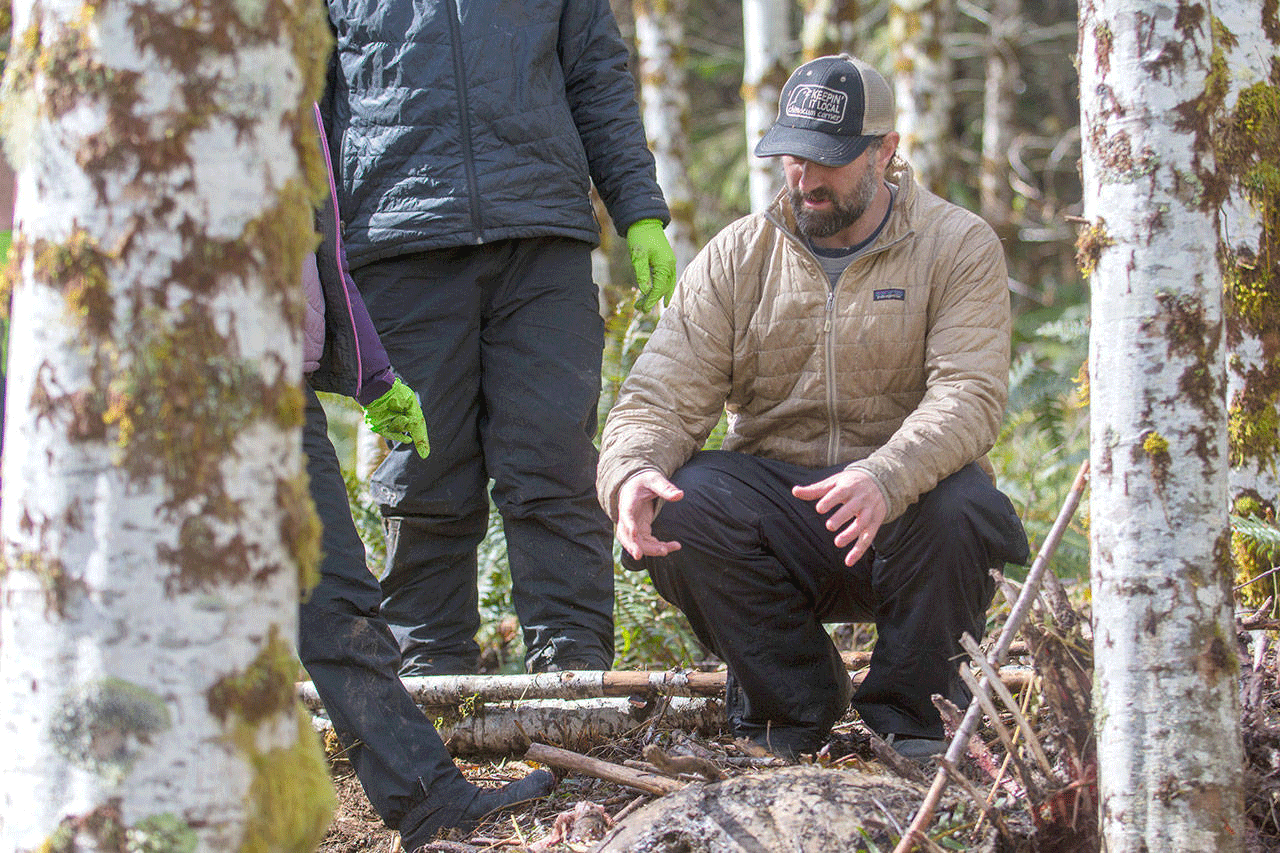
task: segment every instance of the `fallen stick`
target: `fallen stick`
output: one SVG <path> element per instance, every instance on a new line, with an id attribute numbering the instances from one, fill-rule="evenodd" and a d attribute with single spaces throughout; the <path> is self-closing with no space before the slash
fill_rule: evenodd
<path id="1" fill-rule="evenodd" d="M 726 672 L 671 671 L 653 672 L 570 671 L 564 672 L 522 675 L 425 676 L 404 678 L 403 683 L 418 705 L 430 708 L 456 706 L 474 699 L 483 702 L 517 702 L 527 700 L 561 700 L 662 695 L 717 697 L 723 695 L 726 677 Z M 1000 680 L 1011 690 L 1021 690 L 1035 675 L 1029 667 L 1003 667 Z M 312 682 L 300 682 L 297 686 L 298 697 L 306 707 L 314 712 L 324 710 Z M 865 678 L 865 670 L 850 674 L 855 687 Z"/>
<path id="2" fill-rule="evenodd" d="M 1030 611 L 1049 563 L 1082 497 L 1088 478 L 1089 464 L 1087 460 L 1081 464 L 1072 486 L 1053 526 L 1046 537 L 996 642 L 988 657 L 993 666 L 999 666 L 1005 658 L 1014 636 Z M 965 752 L 982 716 L 983 706 L 975 694 L 946 753 L 943 765 L 937 772 L 932 785 L 915 817 L 892 853 L 908 853 L 916 847 L 918 839 L 926 839 L 923 830 L 929 825 L 949 779 L 946 763 L 957 767 L 958 760 Z M 978 684 L 979 692 L 986 693 L 986 676 Z"/>
<path id="3" fill-rule="evenodd" d="M 525 755 L 526 759 L 561 769 L 597 778 L 657 796 L 663 796 L 674 792 L 684 787 L 684 783 L 656 774 L 642 772 L 567 750 L 536 742 L 530 745 Z"/>

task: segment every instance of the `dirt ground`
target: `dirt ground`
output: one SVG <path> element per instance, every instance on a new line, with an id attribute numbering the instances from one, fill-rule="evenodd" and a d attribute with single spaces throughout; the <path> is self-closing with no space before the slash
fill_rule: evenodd
<path id="1" fill-rule="evenodd" d="M 1054 766 L 1049 774 L 1039 773 L 1030 759 L 1010 762 L 994 730 L 984 726 L 961 770 L 979 792 L 995 804 L 990 816 L 1001 828 L 995 847 L 978 839 L 990 835 L 991 819 L 955 823 L 936 821 L 930 831 L 932 850 L 997 850 L 1006 853 L 1089 853 L 1096 850 L 1096 771 L 1089 720 L 1090 655 L 1077 631 L 1045 631 L 1019 661 L 1034 667 L 1039 677 L 1032 695 L 1020 698 L 1022 709 Z M 421 853 L 476 853 L 489 850 L 516 853 L 588 853 L 615 823 L 655 798 L 586 775 L 557 773 L 560 783 L 551 798 L 490 821 L 467 837 L 443 836 Z M 1249 851 L 1280 851 L 1280 683 L 1267 634 L 1240 631 L 1240 691 L 1247 767 L 1245 782 Z M 645 746 L 656 746 L 668 755 L 696 756 L 715 766 L 727 778 L 786 765 L 781 760 L 751 755 L 725 735 L 703 737 L 645 725 L 632 736 L 602 744 L 591 751 L 592 757 L 641 769 L 657 769 L 643 759 Z M 341 754 L 331 754 L 331 767 L 339 801 L 337 815 L 320 849 L 324 853 L 400 853 L 398 835 L 382 826 Z M 904 775 L 877 759 L 871 735 L 853 715 L 837 725 L 831 742 L 811 763 L 875 774 Z M 481 785 L 496 785 L 527 774 L 534 765 L 510 759 L 491 763 L 458 762 L 468 778 Z M 937 768 L 928 764 L 915 781 L 928 786 Z M 1012 729 L 1016 712 L 1004 707 L 1001 718 Z M 957 797 L 968 797 L 953 783 L 948 790 Z M 705 782 L 695 776 L 680 776 L 685 782 Z M 882 849 L 854 844 L 848 849 Z"/>

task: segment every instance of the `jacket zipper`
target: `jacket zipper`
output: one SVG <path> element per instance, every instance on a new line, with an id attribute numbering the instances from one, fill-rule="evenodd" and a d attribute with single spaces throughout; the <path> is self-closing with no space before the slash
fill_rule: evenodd
<path id="1" fill-rule="evenodd" d="M 826 401 L 829 433 L 827 462 L 829 466 L 837 464 L 839 447 L 839 426 L 837 418 L 835 392 L 837 382 L 834 349 L 834 307 L 836 286 L 830 284 L 824 314 L 824 354 L 827 377 Z M 774 225 L 785 238 L 794 242 L 815 264 L 820 274 L 825 276 L 821 264 L 805 242 L 792 233 L 781 219 L 770 210 L 765 212 L 765 218 Z M 863 261 L 867 258 L 885 251 L 910 237 L 915 231 L 910 229 L 890 242 L 872 249 L 856 258 L 854 264 Z"/>
<path id="2" fill-rule="evenodd" d="M 825 307 L 824 338 L 826 369 L 828 378 L 827 387 L 828 445 L 827 466 L 835 465 L 838 458 L 839 442 L 839 426 L 836 414 L 836 398 L 835 389 L 837 380 L 835 363 L 833 319 L 835 298 L 835 285 L 830 285 Z"/>
<path id="3" fill-rule="evenodd" d="M 479 201 L 478 184 L 473 160 L 469 108 L 466 92 L 467 87 L 461 47 L 462 34 L 457 0 L 447 0 L 446 6 L 450 21 L 452 55 L 455 74 L 455 85 L 458 102 L 464 163 L 468 187 L 468 206 L 476 244 L 483 243 L 481 220 L 478 207 Z"/>

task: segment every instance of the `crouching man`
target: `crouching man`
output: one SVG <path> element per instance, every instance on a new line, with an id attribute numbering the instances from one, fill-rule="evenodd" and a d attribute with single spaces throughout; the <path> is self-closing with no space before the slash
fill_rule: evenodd
<path id="1" fill-rule="evenodd" d="M 648 570 L 660 594 L 683 611 L 695 632 L 729 669 L 728 713 L 734 732 L 784 756 L 816 750 L 852 703 L 866 724 L 910 757 L 944 752 L 943 728 L 929 697 L 935 692 L 963 704 L 968 695 L 957 674 L 962 632 L 980 638 L 994 587 L 988 569 L 1028 559 L 1028 540 L 1009 500 L 995 486 L 986 454 L 997 436 L 1007 395 L 1011 325 L 1005 262 L 995 232 L 978 217 L 923 190 L 897 152 L 892 93 L 885 79 L 865 62 L 843 55 L 818 58 L 795 70 L 782 92 L 778 120 L 756 147 L 757 156 L 779 156 L 787 185 L 767 211 L 740 219 L 720 232 L 686 269 L 670 305 L 622 388 L 603 433 L 597 483 L 601 502 L 614 521 L 627 568 Z M 875 622 L 878 636 L 867 677 L 855 692 L 823 622 Z M 722 451 L 699 451 L 724 409 L 730 417 Z"/>

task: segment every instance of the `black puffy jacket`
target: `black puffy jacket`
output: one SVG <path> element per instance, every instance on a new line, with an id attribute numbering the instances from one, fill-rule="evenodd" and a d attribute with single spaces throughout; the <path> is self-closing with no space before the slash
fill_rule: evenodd
<path id="1" fill-rule="evenodd" d="M 340 196 L 348 258 L 352 267 L 401 254 L 515 238 L 558 235 L 598 243 L 598 226 L 588 194 L 593 180 L 620 233 L 641 218 L 669 219 L 643 132 L 626 50 L 607 0 L 327 0 L 337 44 L 327 113 L 340 176 Z"/>

